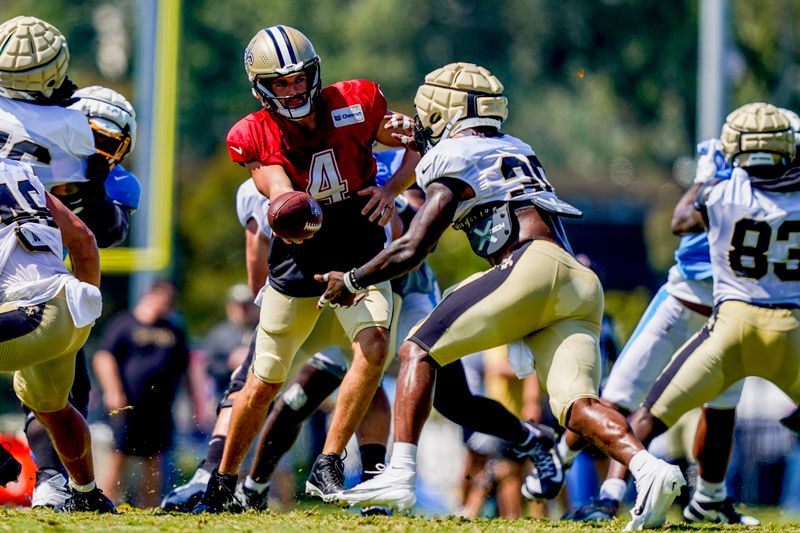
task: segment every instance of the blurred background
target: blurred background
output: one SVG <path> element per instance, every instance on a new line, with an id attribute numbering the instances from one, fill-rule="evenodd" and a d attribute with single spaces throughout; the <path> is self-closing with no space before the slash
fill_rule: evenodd
<path id="1" fill-rule="evenodd" d="M 57 26 L 67 38 L 71 55 L 69 75 L 79 86 L 108 85 L 127 96 L 139 114 L 141 140 L 126 163 L 145 183 L 145 204 L 138 214 L 129 248 L 150 246 L 156 233 L 164 253 L 154 260 L 104 260 L 104 318 L 130 306 L 148 278 L 167 277 L 178 287 L 177 309 L 197 350 L 212 326 L 225 318 L 226 290 L 245 279 L 243 233 L 235 215 L 234 192 L 248 174 L 229 160 L 224 142 L 228 129 L 241 117 L 260 108 L 251 94 L 241 60 L 244 47 L 260 28 L 276 24 L 291 25 L 308 35 L 321 58 L 323 84 L 356 77 L 379 81 L 392 109 L 413 115 L 413 94 L 427 71 L 453 61 L 471 61 L 491 69 L 505 85 L 511 113 L 503 129 L 527 141 L 535 149 L 559 195 L 584 210 L 585 218 L 567 227 L 575 251 L 589 255 L 602 276 L 618 339 L 624 342 L 672 263 L 677 239 L 670 233 L 669 222 L 674 204 L 694 177 L 695 144 L 718 131 L 727 112 L 749 101 L 765 101 L 794 110 L 800 109 L 800 3 L 793 0 L 589 0 L 319 0 L 272 0 L 266 3 L 241 0 L 47 0 L 2 0 L 0 21 L 22 14 L 37 16 Z M 450 229 L 430 260 L 443 288 L 484 267 L 461 235 Z M 702 123 L 700 79 L 703 71 L 714 73 L 712 129 Z M 704 64 L 700 60 L 703 34 L 710 32 L 718 54 Z M 13 412 L 18 408 L 8 387 L 2 387 L 2 411 Z"/>

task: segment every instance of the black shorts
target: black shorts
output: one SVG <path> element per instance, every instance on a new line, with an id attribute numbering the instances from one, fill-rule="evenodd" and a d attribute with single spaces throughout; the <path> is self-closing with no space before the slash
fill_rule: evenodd
<path id="1" fill-rule="evenodd" d="M 166 451 L 171 447 L 173 440 L 173 425 L 170 413 L 168 419 L 155 420 L 151 413 L 134 414 L 134 410 L 122 411 L 118 414 L 111 417 L 109 421 L 114 433 L 115 451 L 121 452 L 127 455 L 147 457 L 157 455 Z"/>

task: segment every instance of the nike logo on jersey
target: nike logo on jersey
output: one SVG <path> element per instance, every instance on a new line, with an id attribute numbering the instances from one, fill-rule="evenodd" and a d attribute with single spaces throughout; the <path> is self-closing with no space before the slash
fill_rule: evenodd
<path id="1" fill-rule="evenodd" d="M 331 115 L 336 128 L 363 122 L 365 121 L 364 113 L 360 104 L 356 104 L 348 107 L 332 110 Z"/>
<path id="2" fill-rule="evenodd" d="M 243 149 L 238 147 L 232 146 L 231 145 L 231 149 L 240 155 L 244 154 L 243 153 Z"/>

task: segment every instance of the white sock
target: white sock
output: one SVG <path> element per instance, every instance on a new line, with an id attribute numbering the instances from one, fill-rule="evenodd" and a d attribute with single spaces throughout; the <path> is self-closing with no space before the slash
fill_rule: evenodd
<path id="1" fill-rule="evenodd" d="M 724 481 L 716 483 L 707 481 L 698 476 L 696 490 L 694 497 L 700 502 L 723 501 L 727 496 L 726 486 Z"/>
<path id="2" fill-rule="evenodd" d="M 416 465 L 417 445 L 409 443 L 399 442 L 395 442 L 393 446 L 391 459 L 389 463 L 390 467 L 400 469 L 416 471 Z"/>
<path id="3" fill-rule="evenodd" d="M 599 493 L 599 499 L 610 499 L 620 503 L 623 499 L 627 489 L 627 484 L 624 480 L 616 478 L 608 478 L 602 484 Z"/>
<path id="4" fill-rule="evenodd" d="M 83 485 L 76 483 L 73 479 L 69 478 L 69 486 L 76 491 L 86 493 L 90 492 L 96 488 L 96 483 L 94 480 L 87 484 Z"/>
<path id="5" fill-rule="evenodd" d="M 634 478 L 638 480 L 641 475 L 647 470 L 658 464 L 659 460 L 652 454 L 645 450 L 641 450 L 633 456 L 628 466 L 630 471 Z"/>
<path id="6" fill-rule="evenodd" d="M 255 481 L 248 475 L 244 482 L 244 487 L 250 490 L 253 490 L 261 494 L 269 487 L 269 481 L 261 483 Z"/>
<path id="7" fill-rule="evenodd" d="M 566 440 L 566 433 L 559 441 L 557 447 L 560 455 L 565 465 L 568 466 L 572 464 L 577 456 L 579 455 L 581 450 L 573 450 L 567 445 Z"/>

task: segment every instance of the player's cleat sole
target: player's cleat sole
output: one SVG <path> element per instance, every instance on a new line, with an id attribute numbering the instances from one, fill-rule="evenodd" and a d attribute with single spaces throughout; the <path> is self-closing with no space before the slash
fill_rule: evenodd
<path id="1" fill-rule="evenodd" d="M 701 502 L 692 498 L 687 506 L 683 510 L 683 517 L 687 522 L 698 523 L 737 524 L 748 526 L 760 526 L 760 521 L 754 517 L 741 514 L 735 510 L 732 498 L 726 498 L 725 500 L 713 502 Z"/>

